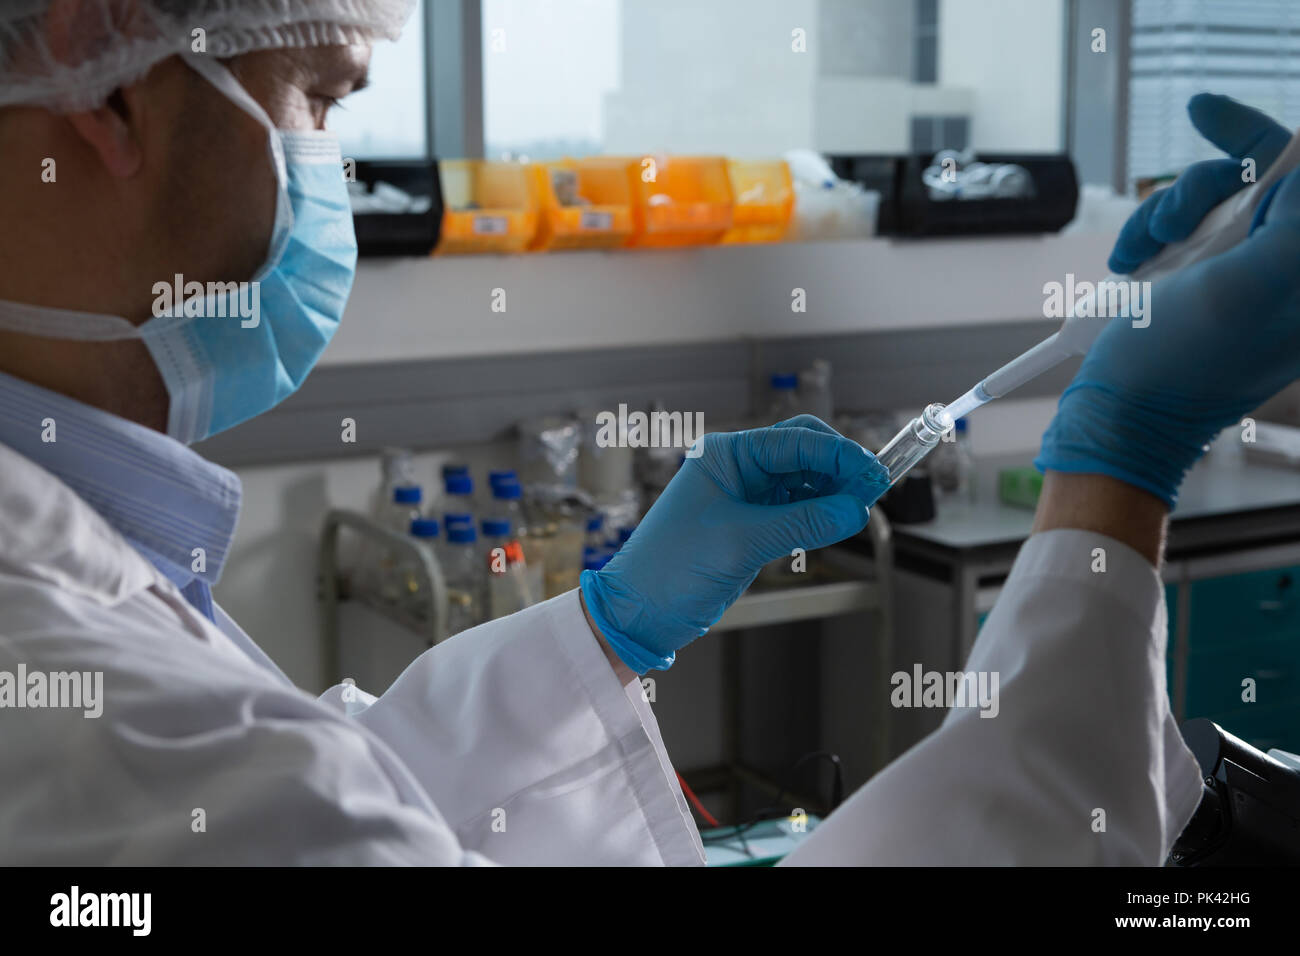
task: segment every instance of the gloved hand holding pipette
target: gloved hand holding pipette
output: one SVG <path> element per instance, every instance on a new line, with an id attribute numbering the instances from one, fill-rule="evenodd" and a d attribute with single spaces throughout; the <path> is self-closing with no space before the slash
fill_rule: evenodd
<path id="1" fill-rule="evenodd" d="M 1071 386 L 1065 391 L 1036 463 L 1041 470 L 1108 475 L 1150 492 L 1172 507 L 1183 476 L 1217 434 L 1300 376 L 1300 173 L 1291 172 L 1263 199 L 1248 237 L 1234 247 L 1155 282 L 1149 303 L 1150 325 L 1137 329 L 1125 318 L 1112 319 L 1101 332 Z M 1123 231 L 1112 256 L 1112 266 L 1134 268 L 1165 246 L 1190 233 L 1207 211 L 1241 187 L 1226 175 L 1227 166 L 1199 166 L 1138 210 Z M 1261 174 L 1291 135 L 1263 115 L 1224 97 L 1196 97 L 1189 108 L 1194 124 L 1207 138 L 1236 157 L 1224 161 L 1240 172 L 1242 158 L 1253 157 Z"/>
<path id="2" fill-rule="evenodd" d="M 792 548 L 815 549 L 860 533 L 867 523 L 867 509 L 888 487 L 886 471 L 868 451 L 811 415 L 801 415 L 772 427 L 704 435 L 702 454 L 687 459 L 629 540 L 601 571 L 583 571 L 580 586 L 589 614 L 618 657 L 637 673 L 670 667 L 677 650 L 704 634 L 753 581 L 764 564 L 791 553 Z"/>

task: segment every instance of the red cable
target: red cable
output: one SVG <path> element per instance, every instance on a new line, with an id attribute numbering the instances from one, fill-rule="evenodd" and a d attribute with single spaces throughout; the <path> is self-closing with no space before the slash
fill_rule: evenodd
<path id="1" fill-rule="evenodd" d="M 686 782 L 679 772 L 677 778 L 682 789 L 685 795 L 697 811 L 710 826 L 716 828 L 721 826 L 718 820 L 712 816 Z"/>

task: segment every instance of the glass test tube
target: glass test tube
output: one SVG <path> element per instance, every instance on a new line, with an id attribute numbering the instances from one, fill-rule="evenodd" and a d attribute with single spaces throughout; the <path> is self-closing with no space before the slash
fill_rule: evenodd
<path id="1" fill-rule="evenodd" d="M 947 413 L 943 404 L 935 403 L 927 406 L 920 415 L 910 421 L 876 456 L 878 461 L 888 469 L 891 488 L 896 483 L 936 446 L 946 431 L 953 427 L 953 421 Z"/>

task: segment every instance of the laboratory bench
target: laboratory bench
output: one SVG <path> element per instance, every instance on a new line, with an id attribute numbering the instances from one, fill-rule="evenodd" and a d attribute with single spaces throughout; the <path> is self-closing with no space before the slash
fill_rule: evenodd
<path id="1" fill-rule="evenodd" d="M 1223 462 L 1210 455 L 1189 473 L 1171 520 L 1163 577 L 1169 614 L 1168 685 L 1175 718 L 1207 717 L 1260 747 L 1300 748 L 1300 471 L 1250 462 Z M 894 525 L 896 640 L 905 647 L 912 633 L 941 633 L 951 636 L 950 660 L 961 667 L 1033 524 L 1033 511 L 999 501 L 996 475 L 1001 468 L 1027 466 L 1029 455 L 983 459 L 976 463 L 971 495 L 938 499 L 936 518 L 924 523 Z M 1243 680 L 1254 678 L 1257 700 L 1244 703 Z"/>

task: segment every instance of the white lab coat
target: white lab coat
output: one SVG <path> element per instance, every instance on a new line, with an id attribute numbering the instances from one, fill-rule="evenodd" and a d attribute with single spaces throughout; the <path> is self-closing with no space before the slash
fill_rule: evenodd
<path id="1" fill-rule="evenodd" d="M 653 717 L 635 682 L 622 688 L 587 626 L 575 592 L 456 637 L 423 654 L 378 700 L 338 686 L 317 700 L 295 688 L 224 614 L 215 627 L 79 497 L 35 464 L 0 445 L 0 671 L 103 671 L 103 715 L 92 719 L 73 709 L 0 709 L 0 864 L 154 863 L 699 864 L 702 848 Z M 1156 576 L 1140 557 L 1116 542 L 1078 532 L 1056 532 L 1031 539 L 977 645 L 971 666 L 1002 671 L 1001 715 L 991 720 L 954 712 L 943 727 L 860 791 L 812 835 L 791 863 L 1072 862 L 1157 863 L 1195 806 L 1200 777 L 1169 716 L 1163 685 L 1163 610 Z M 1112 552 L 1105 584 L 1078 562 L 1100 540 Z M 1107 810 L 1107 832 L 1093 833 L 1094 807 Z"/>

